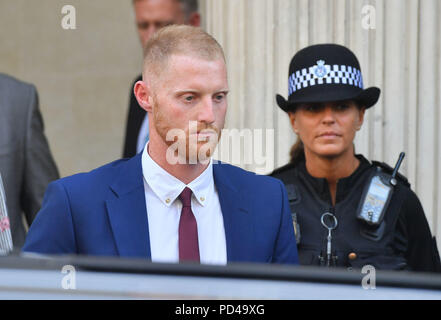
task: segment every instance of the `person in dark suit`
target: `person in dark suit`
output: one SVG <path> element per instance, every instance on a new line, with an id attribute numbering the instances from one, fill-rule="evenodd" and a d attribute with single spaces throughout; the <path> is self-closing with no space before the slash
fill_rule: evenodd
<path id="1" fill-rule="evenodd" d="M 138 33 L 142 47 L 144 48 L 146 43 L 153 33 L 165 26 L 171 24 L 186 24 L 196 26 L 200 26 L 200 16 L 198 12 L 198 0 L 134 0 L 133 2 Z M 149 135 L 148 120 L 146 111 L 140 107 L 133 92 L 133 88 L 136 82 L 141 80 L 143 76 L 139 75 L 130 87 L 130 95 L 129 106 L 126 124 L 123 152 L 123 158 L 132 157 L 143 149 Z"/>
<path id="2" fill-rule="evenodd" d="M 29 232 L 23 251 L 50 254 L 81 254 L 147 258 L 155 262 L 177 262 L 190 261 L 222 265 L 228 262 L 297 263 L 297 251 L 286 192 L 281 181 L 270 177 L 258 175 L 224 163 L 215 163 L 211 157 L 219 140 L 226 116 L 228 86 L 226 66 L 223 51 L 217 41 L 199 28 L 173 25 L 160 30 L 148 42 L 145 51 L 143 79 L 135 84 L 135 95 L 139 104 L 149 113 L 150 139 L 142 152 L 131 158 L 119 160 L 88 173 L 79 174 L 53 182 L 48 188 L 43 206 Z"/>
<path id="3" fill-rule="evenodd" d="M 0 73 L 0 174 L 4 184 L 7 207 L 14 248 L 21 248 L 24 243 L 27 228 L 26 224 L 30 225 L 41 206 L 45 189 L 50 182 L 59 178 L 58 171 L 50 151 L 48 143 L 44 133 L 43 119 L 40 113 L 37 92 L 33 85 L 25 83 L 7 75 Z"/>

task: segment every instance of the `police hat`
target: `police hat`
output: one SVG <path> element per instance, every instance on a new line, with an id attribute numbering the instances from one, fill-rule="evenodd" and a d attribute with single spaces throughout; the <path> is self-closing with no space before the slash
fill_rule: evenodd
<path id="1" fill-rule="evenodd" d="M 297 52 L 292 59 L 290 63 L 288 85 L 289 90 L 288 100 L 277 94 L 276 99 L 280 108 L 286 112 L 295 110 L 296 104 L 303 103 L 309 103 L 328 102 L 346 100 L 354 100 L 364 107 L 369 108 L 378 101 L 380 93 L 380 89 L 376 87 L 371 87 L 363 90 L 363 81 L 360 66 L 358 60 L 352 51 L 343 46 L 334 44 L 320 44 L 307 47 Z"/>

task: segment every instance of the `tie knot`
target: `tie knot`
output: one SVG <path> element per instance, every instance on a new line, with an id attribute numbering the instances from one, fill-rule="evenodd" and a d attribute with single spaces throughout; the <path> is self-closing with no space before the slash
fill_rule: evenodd
<path id="1" fill-rule="evenodd" d="M 181 193 L 179 196 L 179 198 L 181 201 L 183 205 L 183 207 L 191 207 L 191 201 L 192 191 L 187 186 Z"/>

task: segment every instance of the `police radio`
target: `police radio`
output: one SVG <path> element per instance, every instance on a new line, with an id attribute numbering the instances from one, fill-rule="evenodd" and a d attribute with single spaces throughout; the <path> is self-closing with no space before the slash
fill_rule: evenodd
<path id="1" fill-rule="evenodd" d="M 370 183 L 365 186 L 357 212 L 357 218 L 366 223 L 373 228 L 379 227 L 381 224 L 393 193 L 394 188 L 397 183 L 396 176 L 406 153 L 401 152 L 391 176 L 379 168 L 377 170 L 371 177 Z"/>

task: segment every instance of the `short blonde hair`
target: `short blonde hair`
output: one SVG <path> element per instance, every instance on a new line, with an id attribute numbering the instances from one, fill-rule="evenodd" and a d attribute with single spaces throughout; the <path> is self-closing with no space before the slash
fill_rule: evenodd
<path id="1" fill-rule="evenodd" d="M 149 76 L 159 77 L 161 73 L 166 69 L 169 58 L 173 55 L 187 55 L 210 61 L 221 59 L 225 60 L 224 53 L 219 43 L 210 35 L 200 28 L 186 25 L 172 25 L 163 28 L 154 34 L 148 41 L 144 49 L 144 59 L 143 76 L 144 80 Z"/>

